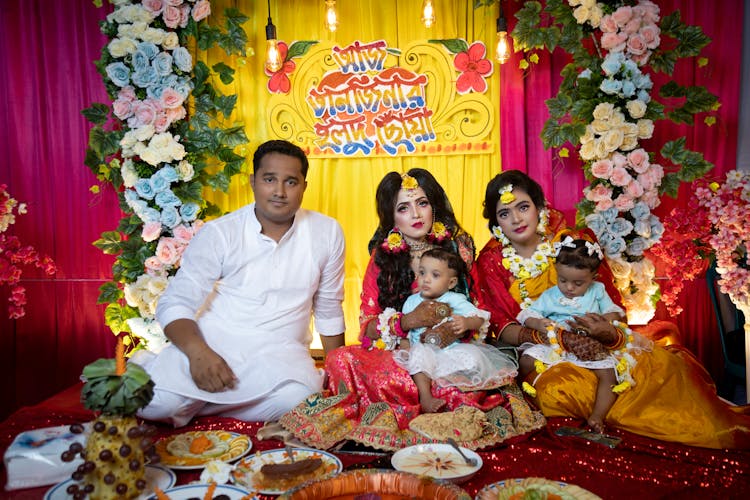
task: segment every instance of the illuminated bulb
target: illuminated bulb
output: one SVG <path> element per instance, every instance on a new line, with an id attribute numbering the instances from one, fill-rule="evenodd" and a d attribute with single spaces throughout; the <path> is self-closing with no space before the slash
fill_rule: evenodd
<path id="1" fill-rule="evenodd" d="M 336 12 L 335 0 L 325 0 L 326 8 L 326 13 L 325 28 L 331 32 L 335 32 L 337 28 L 338 24 L 337 11 Z"/>
<path id="2" fill-rule="evenodd" d="M 268 39 L 267 42 L 266 58 L 265 67 L 268 71 L 272 73 L 277 71 L 281 69 L 282 65 L 281 56 L 278 47 L 278 43 L 276 39 Z"/>
<path id="3" fill-rule="evenodd" d="M 426 28 L 430 28 L 434 24 L 435 20 L 435 16 L 433 7 L 432 0 L 424 0 L 423 5 L 423 10 L 421 20 Z"/>
<path id="4" fill-rule="evenodd" d="M 509 45 L 507 37 L 507 32 L 502 31 L 497 33 L 498 39 L 496 49 L 496 53 L 495 57 L 497 61 L 502 64 L 506 63 L 510 57 L 510 52 Z"/>

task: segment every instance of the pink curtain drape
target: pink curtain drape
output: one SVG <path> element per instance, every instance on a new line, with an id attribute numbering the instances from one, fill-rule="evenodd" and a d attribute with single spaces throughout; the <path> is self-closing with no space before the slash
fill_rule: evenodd
<path id="1" fill-rule="evenodd" d="M 685 136 L 687 148 L 703 153 L 705 158 L 716 165 L 713 174 L 720 175 L 736 167 L 737 136 L 743 23 L 743 0 L 728 0 L 720 2 L 706 2 L 698 0 L 655 0 L 663 16 L 680 9 L 682 21 L 690 25 L 699 25 L 712 41 L 700 54 L 709 59 L 709 65 L 699 69 L 696 58 L 679 61 L 673 75 L 652 75 L 657 87 L 672 78 L 682 85 L 702 85 L 720 98 L 721 106 L 716 113 L 718 123 L 711 127 L 704 124 L 700 115 L 694 126 L 676 125 L 667 120 L 656 122 L 653 139 L 643 143 L 647 151 L 657 152 L 665 142 Z M 514 54 L 510 61 L 501 67 L 501 145 L 503 169 L 516 168 L 525 171 L 540 183 L 553 206 L 563 211 L 571 224 L 575 218 L 575 204 L 582 198 L 582 190 L 587 184 L 582 173 L 579 160 L 557 158 L 554 151 L 545 150 L 540 139 L 541 130 L 548 116 L 545 100 L 555 95 L 561 81 L 560 72 L 567 62 L 566 54 L 558 49 L 551 55 L 545 52 L 540 54 L 540 61 L 525 74 L 518 69 L 520 54 Z M 710 307 L 705 280 L 698 280 L 687 285 L 681 297 L 685 312 L 673 319 L 681 330 L 683 343 L 699 357 L 714 375 L 721 372 L 721 355 L 715 318 Z M 685 203 L 686 192 L 684 185 L 678 200 L 666 198 L 657 213 L 664 217 L 674 206 Z M 511 30 L 515 25 L 515 14 L 522 3 L 505 1 L 503 5 Z M 670 319 L 664 308 L 658 308 L 657 319 Z"/>
<path id="2" fill-rule="evenodd" d="M 28 205 L 28 214 L 19 216 L 8 231 L 55 260 L 59 270 L 52 279 L 33 267 L 25 269 L 22 284 L 27 290 L 26 316 L 16 321 L 9 320 L 6 313 L 7 287 L 0 289 L 0 419 L 19 406 L 35 403 L 74 383 L 84 364 L 113 353 L 114 337 L 103 323 L 103 308 L 96 305 L 99 285 L 111 274 L 112 261 L 91 244 L 104 231 L 116 228 L 120 216 L 116 198 L 111 190 L 97 195 L 88 190 L 97 180 L 83 163 L 89 125 L 80 111 L 95 102 L 109 102 L 101 78 L 93 65 L 106 41 L 97 26 L 108 10 L 96 8 L 90 0 L 65 1 L 5 0 L 0 9 L 0 52 L 5 68 L 0 84 L 0 183 L 6 183 L 12 196 Z"/>

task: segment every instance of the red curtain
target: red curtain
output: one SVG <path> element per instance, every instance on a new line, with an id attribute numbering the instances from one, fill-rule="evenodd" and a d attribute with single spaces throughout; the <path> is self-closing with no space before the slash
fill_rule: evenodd
<path id="1" fill-rule="evenodd" d="M 700 54 L 710 60 L 707 66 L 699 69 L 696 58 L 679 61 L 672 75 L 652 75 L 656 88 L 671 78 L 683 85 L 702 85 L 720 98 L 721 106 L 716 113 L 717 123 L 711 127 L 704 124 L 700 115 L 694 126 L 676 125 L 667 120 L 656 122 L 653 139 L 643 143 L 646 151 L 657 152 L 665 142 L 684 136 L 687 148 L 703 153 L 705 158 L 716 165 L 712 174 L 720 175 L 736 167 L 736 163 L 743 22 L 743 0 L 728 0 L 720 2 L 707 2 L 700 0 L 655 0 L 663 17 L 679 9 L 683 21 L 689 25 L 699 25 L 712 41 Z M 568 61 L 565 53 L 558 49 L 551 55 L 542 51 L 538 64 L 532 65 L 526 74 L 517 69 L 521 54 L 514 54 L 510 61 L 501 67 L 501 145 L 503 169 L 516 168 L 525 171 L 541 184 L 551 204 L 565 213 L 569 223 L 574 221 L 576 204 L 582 197 L 582 189 L 587 185 L 577 159 L 558 159 L 552 151 L 544 149 L 540 137 L 541 130 L 548 116 L 545 100 L 555 95 L 561 81 L 560 72 Z M 721 355 L 715 318 L 711 309 L 705 280 L 697 280 L 687 285 L 681 297 L 684 312 L 673 320 L 679 325 L 684 345 L 694 352 L 716 377 L 721 371 Z M 674 206 L 685 203 L 686 193 L 684 185 L 678 200 L 666 198 L 656 214 L 664 217 Z M 503 5 L 511 30 L 515 25 L 515 14 L 522 3 L 505 1 Z M 670 319 L 665 310 L 661 307 L 657 312 L 658 319 Z"/>
<path id="2" fill-rule="evenodd" d="M 22 284 L 27 292 L 26 316 L 16 321 L 9 320 L 6 313 L 7 287 L 0 288 L 0 419 L 19 406 L 35 403 L 76 382 L 84 364 L 113 353 L 114 337 L 103 324 L 103 308 L 96 305 L 99 285 L 111 275 L 112 261 L 91 244 L 103 231 L 115 229 L 120 217 L 116 198 L 111 190 L 96 195 L 88 190 L 97 180 L 83 163 L 90 126 L 80 112 L 94 102 L 109 102 L 101 78 L 93 64 L 107 40 L 99 31 L 98 24 L 108 10 L 96 8 L 90 0 L 65 1 L 5 0 L 0 9 L 0 52 L 5 68 L 0 84 L 0 183 L 4 183 L 13 197 L 28 204 L 28 213 L 17 217 L 9 232 L 53 258 L 58 267 L 57 276 L 49 277 L 33 267 L 24 269 Z"/>

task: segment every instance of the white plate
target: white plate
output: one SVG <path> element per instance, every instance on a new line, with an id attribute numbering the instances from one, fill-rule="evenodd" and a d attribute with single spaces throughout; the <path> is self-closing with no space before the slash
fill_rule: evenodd
<path id="1" fill-rule="evenodd" d="M 578 486 L 555 480 L 549 480 L 542 478 L 530 477 L 528 478 L 518 478 L 508 479 L 487 485 L 477 492 L 475 500 L 489 500 L 506 499 L 523 492 L 525 488 L 540 487 L 547 485 L 566 493 L 568 498 L 574 498 L 577 500 L 601 500 L 601 498 L 593 493 Z"/>
<path id="2" fill-rule="evenodd" d="M 239 459 L 246 455 L 252 448 L 252 442 L 248 436 L 234 432 L 224 431 L 191 431 L 177 434 L 160 439 L 156 444 L 156 449 L 161 458 L 160 464 L 174 470 L 191 470 L 204 468 L 207 463 L 213 460 L 217 460 L 230 463 Z M 218 457 L 205 457 L 204 459 L 194 458 L 183 458 L 175 456 L 168 452 L 166 448 L 167 443 L 179 436 L 186 435 L 196 435 L 198 434 L 210 434 L 223 436 L 230 442 L 230 450 L 223 455 Z M 236 441 L 236 446 L 231 444 Z"/>
<path id="3" fill-rule="evenodd" d="M 343 471 L 343 464 L 336 456 L 324 451 L 304 448 L 293 448 L 294 460 L 301 460 L 315 458 L 322 458 L 323 464 L 315 473 L 315 477 L 304 476 L 288 480 L 284 489 L 264 488 L 262 484 L 257 485 L 253 475 L 259 472 L 262 466 L 266 464 L 283 463 L 291 463 L 285 449 L 268 450 L 246 457 L 236 464 L 231 476 L 231 481 L 251 491 L 267 495 L 279 495 L 292 488 L 309 480 L 326 478 Z"/>
<path id="4" fill-rule="evenodd" d="M 460 482 L 465 481 L 479 470 L 483 464 L 481 457 L 474 451 L 461 447 L 461 449 L 467 457 L 476 459 L 478 465 L 471 467 L 453 447 L 447 444 L 435 443 L 433 444 L 422 444 L 408 447 L 395 452 L 391 459 L 391 463 L 396 470 L 434 478 Z"/>
<path id="5" fill-rule="evenodd" d="M 178 486 L 163 491 L 168 496 L 170 500 L 187 500 L 193 498 L 203 499 L 209 487 L 207 484 L 188 484 L 190 485 Z M 214 496 L 222 494 L 227 496 L 231 500 L 239 500 L 243 498 L 248 498 L 249 492 L 239 487 L 225 484 L 226 485 L 217 485 L 214 491 Z M 153 496 L 148 499 L 151 500 L 156 499 L 156 496 Z M 251 499 L 258 499 L 254 495 Z"/>
<path id="6" fill-rule="evenodd" d="M 145 477 L 147 485 L 144 491 L 137 499 L 142 500 L 148 498 L 152 493 L 154 488 L 158 487 L 162 490 L 170 488 L 176 483 L 176 476 L 174 472 L 168 469 L 161 467 L 147 464 L 145 468 Z M 74 498 L 66 492 L 68 486 L 76 482 L 72 479 L 68 479 L 50 488 L 44 495 L 43 500 L 66 500 Z"/>

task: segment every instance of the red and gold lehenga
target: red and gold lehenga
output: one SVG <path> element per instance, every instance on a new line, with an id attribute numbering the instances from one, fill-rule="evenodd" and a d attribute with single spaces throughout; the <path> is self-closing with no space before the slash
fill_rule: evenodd
<path id="1" fill-rule="evenodd" d="M 730 406 L 717 397 L 715 386 L 707 372 L 689 351 L 678 346 L 660 347 L 656 344 L 652 351 L 636 355 L 637 363 L 631 372 L 636 385 L 620 395 L 604 421 L 606 425 L 656 439 L 709 448 L 750 448 L 750 406 Z M 568 363 L 560 363 L 543 372 L 534 383 L 537 404 L 546 417 L 575 417 L 585 419 L 589 416 L 594 403 L 597 378 L 591 371 Z M 491 332 L 497 335 L 509 324 L 513 323 L 520 310 L 518 288 L 515 278 L 502 264 L 502 244 L 493 239 L 481 250 L 474 267 L 475 289 L 478 307 L 491 312 Z M 556 283 L 553 265 L 550 270 L 534 280 L 526 280 L 525 287 L 532 298 Z M 677 326 L 665 321 L 654 321 L 637 331 L 654 339 L 675 333 Z M 614 288 L 611 272 L 604 261 L 600 267 L 598 280 L 603 282 L 613 300 L 619 303 L 619 293 Z M 549 239 L 556 240 L 569 231 L 559 230 L 561 218 L 551 217 Z"/>
<path id="2" fill-rule="evenodd" d="M 419 394 L 416 386 L 408 372 L 395 363 L 392 351 L 376 349 L 367 350 L 358 345 L 350 345 L 335 350 L 327 356 L 325 367 L 328 377 L 327 389 L 310 397 L 280 419 L 281 425 L 308 445 L 325 449 L 345 440 L 350 440 L 376 448 L 392 451 L 408 446 L 433 441 L 407 428 L 409 422 L 420 414 Z M 488 432 L 478 439 L 463 441 L 458 434 L 455 439 L 471 449 L 483 448 L 504 442 L 522 439 L 531 432 L 544 426 L 546 421 L 539 411 L 532 410 L 514 382 L 499 389 L 488 391 L 462 392 L 454 387 L 439 387 L 433 383 L 433 396 L 446 400 L 446 410 L 453 410 L 465 404 L 483 410 L 490 424 Z M 383 311 L 378 302 L 377 277 L 380 271 L 371 257 L 363 283 L 360 323 L 361 331 Z M 473 260 L 473 249 L 469 252 Z"/>

